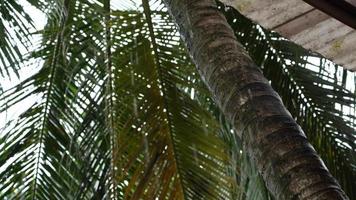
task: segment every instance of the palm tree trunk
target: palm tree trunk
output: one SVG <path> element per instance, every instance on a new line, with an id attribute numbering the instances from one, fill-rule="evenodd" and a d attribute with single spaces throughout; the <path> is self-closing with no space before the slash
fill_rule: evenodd
<path id="1" fill-rule="evenodd" d="M 301 129 L 284 106 L 279 96 L 272 88 L 269 83 L 241 45 L 237 41 L 225 18 L 218 10 L 214 0 L 164 0 L 179 28 L 181 35 L 193 60 L 198 68 L 200 74 L 212 93 L 215 100 L 229 121 L 233 124 L 238 135 L 243 139 L 245 147 L 264 179 L 268 188 L 275 198 L 283 200 L 294 199 L 306 199 L 341 200 L 348 199 L 336 181 L 329 172 L 309 142 Z"/>

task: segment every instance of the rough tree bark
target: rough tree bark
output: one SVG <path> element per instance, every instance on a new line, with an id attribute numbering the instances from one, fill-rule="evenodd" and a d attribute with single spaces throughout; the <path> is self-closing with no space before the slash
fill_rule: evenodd
<path id="1" fill-rule="evenodd" d="M 279 96 L 272 88 L 267 80 L 242 47 L 237 41 L 225 18 L 218 10 L 214 0 L 164 0 L 178 26 L 182 37 L 185 42 L 189 52 L 198 69 L 200 74 L 212 93 L 215 100 L 227 118 L 234 126 L 236 131 L 243 140 L 247 151 L 256 164 L 270 191 L 276 199 L 284 200 L 293 199 L 324 200 L 343 200 L 348 199 L 336 181 L 329 172 L 309 142 L 301 129 L 284 106 Z"/>

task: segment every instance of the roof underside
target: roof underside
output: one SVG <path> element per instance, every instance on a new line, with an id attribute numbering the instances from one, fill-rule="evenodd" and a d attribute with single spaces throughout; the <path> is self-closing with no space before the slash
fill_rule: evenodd
<path id="1" fill-rule="evenodd" d="M 225 3 L 234 7 L 247 17 L 255 21 L 266 28 L 277 31 L 282 35 L 307 49 L 317 52 L 350 70 L 356 70 L 356 29 L 356 0 L 304 0 L 312 5 L 310 5 L 300 0 L 221 0 Z M 332 15 L 332 17 L 324 13 Z"/>

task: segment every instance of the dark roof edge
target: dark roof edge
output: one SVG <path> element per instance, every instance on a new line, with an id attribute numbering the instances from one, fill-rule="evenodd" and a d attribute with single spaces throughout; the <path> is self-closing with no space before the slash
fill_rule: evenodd
<path id="1" fill-rule="evenodd" d="M 343 0 L 304 0 L 305 2 L 322 11 L 354 29 L 356 29 L 356 7 L 353 5 Z"/>

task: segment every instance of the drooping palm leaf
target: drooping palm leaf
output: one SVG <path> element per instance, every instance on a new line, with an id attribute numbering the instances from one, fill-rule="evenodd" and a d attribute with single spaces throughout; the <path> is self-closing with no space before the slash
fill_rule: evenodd
<path id="1" fill-rule="evenodd" d="M 2 0 L 0 3 L 0 76 L 10 78 L 14 73 L 18 76 L 18 71 L 25 55 L 22 54 L 27 53 L 29 47 L 31 47 L 33 38 L 31 32 L 36 31 L 32 20 L 29 14 L 25 11 L 23 7 L 18 1 L 12 0 Z M 36 0 L 30 2 L 29 6 L 34 5 L 39 6 L 40 2 Z"/>
<path id="2" fill-rule="evenodd" d="M 65 113 L 66 105 L 65 103 L 67 98 L 71 99 L 73 94 L 67 92 L 76 87 L 71 80 L 71 68 L 77 64 L 78 57 L 70 57 L 65 53 L 70 43 L 69 39 L 70 27 L 73 21 L 69 18 L 74 10 L 73 2 L 67 1 L 63 3 L 59 3 L 49 19 L 48 25 L 43 32 L 43 48 L 33 53 L 34 58 L 44 59 L 44 63 L 41 70 L 37 73 L 24 81 L 18 86 L 4 93 L 5 98 L 13 99 L 12 105 L 17 102 L 21 102 L 21 100 L 29 95 L 37 94 L 38 101 L 28 110 L 21 115 L 14 126 L 7 127 L 10 130 L 4 133 L 4 145 L 1 154 L 2 159 L 6 167 L 1 173 L 2 184 L 1 185 L 1 194 L 3 198 L 51 199 L 49 198 L 64 199 L 73 198 L 73 193 L 63 193 L 60 191 L 64 188 L 68 191 L 74 190 L 79 187 L 78 178 L 76 175 L 81 167 L 79 159 L 73 161 L 74 155 L 69 155 L 68 146 L 72 147 L 71 143 L 70 130 L 64 126 L 71 121 L 62 122 L 65 119 L 69 119 L 70 114 Z M 71 160 L 63 165 L 63 160 Z M 2 106 L 1 110 L 6 109 Z"/>
<path id="3" fill-rule="evenodd" d="M 119 24 L 128 24 L 128 30 L 119 30 L 116 34 L 124 35 L 138 33 L 134 40 L 128 39 L 130 45 L 125 45 L 116 53 L 122 53 L 123 49 L 128 55 L 114 56 L 114 58 L 128 57 L 130 60 L 112 59 L 117 72 L 118 81 L 114 87 L 119 90 L 118 94 L 128 94 L 122 97 L 117 96 L 120 102 L 121 97 L 123 104 L 118 105 L 120 112 L 119 116 L 123 126 L 119 128 L 118 147 L 129 155 L 120 158 L 128 161 L 128 165 L 124 166 L 123 180 L 127 179 L 128 187 L 123 186 L 125 198 L 151 198 L 155 197 L 166 198 L 206 199 L 229 198 L 232 184 L 225 172 L 227 166 L 228 155 L 224 149 L 223 143 L 216 134 L 218 130 L 218 125 L 212 116 L 201 108 L 192 94 L 191 99 L 184 90 L 191 90 L 194 81 L 199 82 L 191 65 L 187 59 L 186 54 L 174 29 L 174 25 L 169 19 L 167 13 L 161 12 L 162 6 L 156 2 L 142 1 L 142 9 L 144 14 L 141 19 L 143 23 L 141 28 L 138 24 L 131 24 L 127 21 Z M 184 74 L 192 74 L 187 77 L 181 76 Z M 121 20 L 113 18 L 114 23 Z M 126 107 L 128 111 L 121 111 Z M 128 145 L 132 147 L 123 148 Z"/>
<path id="4" fill-rule="evenodd" d="M 84 199 L 112 197 L 116 195 L 120 198 L 157 197 L 164 199 L 170 198 L 205 199 L 229 198 L 234 192 L 234 178 L 236 169 L 230 168 L 228 149 L 224 145 L 218 123 L 209 112 L 205 111 L 203 105 L 207 97 L 206 90 L 200 82 L 194 69 L 181 45 L 173 24 L 160 3 L 144 1 L 137 4 L 128 3 L 130 7 L 119 6 L 121 10 L 112 10 L 110 22 L 100 2 L 92 1 L 69 1 L 70 10 L 67 14 L 62 27 L 51 20 L 44 33 L 44 51 L 32 55 L 41 57 L 49 53 L 58 53 L 57 63 L 50 62 L 51 58 L 44 57 L 50 64 L 45 63 L 43 69 L 33 77 L 25 80 L 23 84 L 5 93 L 6 99 L 14 99 L 9 103 L 20 102 L 29 94 L 40 93 L 44 99 L 43 108 L 36 105 L 17 121 L 27 124 L 29 117 L 34 125 L 41 119 L 43 125 L 39 128 L 40 134 L 28 143 L 38 143 L 49 147 L 27 156 L 20 156 L 20 151 L 11 151 L 19 142 L 9 145 L 3 153 L 4 161 L 11 162 L 10 158 L 18 156 L 22 158 L 15 163 L 37 161 L 34 167 L 25 169 L 22 176 L 30 180 L 27 185 L 15 178 L 8 179 L 3 185 L 8 189 L 2 195 L 10 198 L 15 189 L 11 184 L 26 185 L 19 195 L 43 199 L 48 199 L 52 195 L 59 199 L 74 198 Z M 114 76 L 112 88 L 108 88 L 107 60 L 105 54 L 109 43 L 112 50 L 112 72 Z M 26 127 L 19 124 L 16 129 L 5 135 L 20 135 L 25 132 Z M 5 169 L 4 179 L 7 176 L 13 177 L 18 168 L 12 166 Z M 105 120 L 109 113 L 114 120 L 116 127 L 111 127 Z M 105 26 L 111 26 L 111 38 L 105 37 Z M 60 43 L 49 42 L 52 37 L 61 39 Z M 60 134 L 67 139 L 57 141 Z M 62 187 L 66 188 L 66 194 L 60 193 Z M 60 50 L 54 51 L 56 44 L 60 45 Z M 35 171 L 35 177 L 25 177 Z M 22 88 L 30 89 L 28 93 L 23 93 Z M 31 152 L 25 145 L 21 150 Z M 108 103 L 107 98 L 112 98 L 113 104 Z M 53 69 L 53 64 L 58 64 L 57 69 Z M 31 135 L 24 135 L 25 140 Z M 57 78 L 52 79 L 54 72 Z"/>
<path id="5" fill-rule="evenodd" d="M 9 124 L 1 135 L 0 166 L 0 197 L 12 199 L 24 198 L 43 199 L 192 199 L 270 199 L 262 180 L 245 153 L 239 149 L 240 143 L 231 132 L 231 128 L 224 120 L 201 81 L 180 41 L 174 25 L 161 2 L 152 0 L 126 1 L 107 1 L 67 0 L 42 3 L 39 7 L 49 14 L 48 24 L 42 32 L 43 46 L 30 55 L 44 62 L 38 73 L 2 94 L 0 99 L 7 101 L 7 105 L 0 107 L 2 112 L 34 95 L 38 98 L 37 102 L 14 122 Z M 308 62 L 306 56 L 316 56 L 251 23 L 234 11 L 223 9 L 240 39 L 271 80 L 274 87 L 279 91 L 292 113 L 299 121 L 307 133 L 317 133 L 309 137 L 327 162 L 330 169 L 336 174 L 345 188 L 352 188 L 352 177 L 355 171 L 354 152 L 354 121 L 352 116 L 347 118 L 330 103 L 338 102 L 341 108 L 354 110 L 354 91 L 343 85 L 345 78 L 335 84 L 333 76 L 326 79 L 326 66 L 315 66 L 318 70 L 314 72 L 305 67 Z M 330 85 L 333 89 L 324 88 L 320 85 Z M 350 77 L 346 71 L 342 77 Z M 347 189 L 351 198 L 353 191 Z"/>

